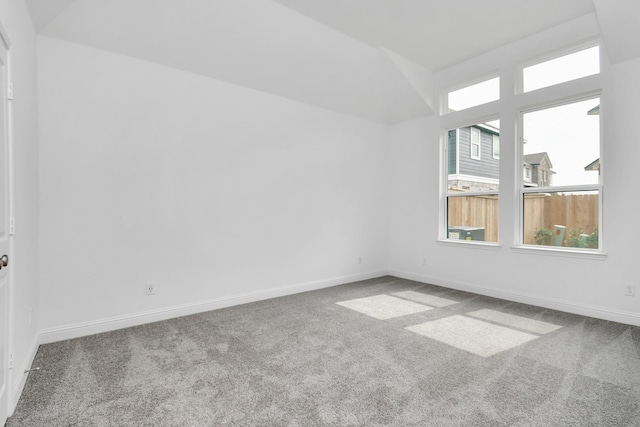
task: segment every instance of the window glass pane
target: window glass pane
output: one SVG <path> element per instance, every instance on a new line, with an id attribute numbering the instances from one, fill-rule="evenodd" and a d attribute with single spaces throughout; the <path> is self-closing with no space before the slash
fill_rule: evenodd
<path id="1" fill-rule="evenodd" d="M 500 155 L 500 148 L 499 139 L 499 135 L 495 134 L 494 136 L 493 134 L 493 156 L 494 158 L 499 159 Z"/>
<path id="2" fill-rule="evenodd" d="M 493 101 L 498 100 L 499 98 L 499 77 L 476 84 L 448 93 L 448 105 L 449 111 L 458 111 Z"/>
<path id="3" fill-rule="evenodd" d="M 524 244 L 591 249 L 598 249 L 599 199 L 598 191 L 580 191 L 582 192 L 554 193 L 525 193 L 524 198 L 524 221 L 523 240 Z"/>
<path id="4" fill-rule="evenodd" d="M 524 187 L 544 187 L 589 184 L 597 184 L 599 180 L 599 170 L 600 124 L 597 109 L 601 101 L 597 98 L 523 114 L 523 149 Z"/>
<path id="5" fill-rule="evenodd" d="M 481 123 L 448 131 L 447 150 L 448 191 L 452 192 L 467 191 L 481 191 L 496 192 L 499 187 L 499 160 L 493 156 L 494 138 L 499 135 L 499 119 L 489 123 Z"/>
<path id="6" fill-rule="evenodd" d="M 594 47 L 528 67 L 523 69 L 523 76 L 524 92 L 530 91 L 573 80 L 595 74 L 600 73 L 599 46 Z"/>
<path id="7" fill-rule="evenodd" d="M 481 132 L 479 128 L 475 127 L 470 127 L 471 135 L 471 157 L 475 159 L 480 159 L 481 153 Z"/>
<path id="8" fill-rule="evenodd" d="M 447 223 L 447 238 L 453 240 L 497 242 L 498 238 L 498 196 L 495 194 L 483 196 L 449 196 L 447 199 L 448 208 Z"/>

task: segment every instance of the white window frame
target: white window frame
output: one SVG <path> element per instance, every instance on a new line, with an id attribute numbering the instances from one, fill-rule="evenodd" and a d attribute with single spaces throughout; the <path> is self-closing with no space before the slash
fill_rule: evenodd
<path id="1" fill-rule="evenodd" d="M 548 181 L 547 186 L 538 186 L 528 187 L 524 185 L 525 181 L 524 177 L 518 180 L 517 185 L 519 189 L 518 206 L 519 225 L 516 231 L 516 248 L 537 251 L 550 251 L 556 253 L 579 253 L 599 255 L 604 255 L 602 226 L 603 210 L 603 183 L 601 170 L 597 184 L 555 186 L 551 185 L 551 175 L 544 170 L 538 173 L 546 173 Z M 551 193 L 582 192 L 587 191 L 598 191 L 598 207 L 599 211 L 598 220 L 598 249 L 571 248 L 539 245 L 528 245 L 524 243 L 524 200 L 526 194 Z M 600 122 L 599 155 L 602 166 L 603 140 L 602 110 L 603 98 L 602 91 L 599 87 L 585 93 L 578 93 L 573 97 L 551 100 L 546 103 L 542 103 L 523 109 L 519 112 L 518 123 L 519 140 L 524 142 L 523 131 L 523 116 L 528 113 L 552 108 L 592 99 L 600 99 L 600 111 L 599 118 Z M 516 149 L 520 164 L 524 164 L 524 148 L 521 142 Z M 572 84 L 567 82 L 557 86 Z"/>
<path id="2" fill-rule="evenodd" d="M 488 116 L 483 117 L 476 121 L 469 122 L 451 123 L 451 125 L 442 129 L 441 138 L 442 143 L 441 158 L 443 167 L 441 168 L 442 196 L 441 210 L 443 220 L 441 224 L 439 236 L 439 241 L 448 244 L 456 245 L 460 244 L 464 245 L 494 249 L 500 249 L 499 242 L 487 241 L 473 241 L 450 239 L 448 237 L 448 199 L 452 197 L 481 196 L 499 196 L 499 190 L 451 192 L 448 189 L 449 176 L 448 171 L 448 139 L 449 131 L 456 130 L 456 143 L 458 155 L 456 159 L 456 177 L 460 178 L 465 176 L 459 174 L 460 168 L 459 162 L 460 144 L 459 138 L 460 134 L 459 129 L 467 127 L 472 129 L 479 124 L 494 121 L 499 119 L 499 114 L 496 113 Z M 486 178 L 487 183 L 493 183 L 493 179 Z M 500 233 L 499 228 L 498 231 L 498 240 Z"/>
<path id="3" fill-rule="evenodd" d="M 493 134 L 492 137 L 492 155 L 494 159 L 499 159 L 500 157 L 500 139 L 499 135 Z"/>
<path id="4" fill-rule="evenodd" d="M 482 141 L 482 134 L 481 130 L 477 128 L 472 126 L 470 129 L 470 155 L 471 159 L 481 160 Z M 473 134 L 474 136 L 474 130 L 477 135 L 477 143 L 474 143 Z M 474 146 L 477 146 L 477 150 L 478 154 L 474 156 Z"/>
<path id="5" fill-rule="evenodd" d="M 527 44 L 533 55 L 527 57 L 525 50 L 502 62 L 485 64 L 482 59 L 469 61 L 488 72 L 482 77 L 458 68 L 454 70 L 465 77 L 464 83 L 454 82 L 445 75 L 440 76 L 448 90 L 441 91 L 439 124 L 441 130 L 440 159 L 441 170 L 440 203 L 440 218 L 438 230 L 438 242 L 443 245 L 472 247 L 484 250 L 492 249 L 499 250 L 502 244 L 509 243 L 502 240 L 506 236 L 510 241 L 511 251 L 517 253 L 603 260 L 607 258 L 603 237 L 607 231 L 603 229 L 603 218 L 604 170 L 606 163 L 603 139 L 607 100 L 602 90 L 608 69 L 605 65 L 606 51 L 600 38 L 595 36 L 589 39 L 575 39 L 572 45 L 558 46 L 547 51 L 532 42 Z M 583 190 L 597 190 L 599 197 L 599 241 L 597 250 L 590 249 L 564 248 L 523 244 L 523 209 L 524 194 L 541 192 L 538 186 L 524 187 L 525 182 L 532 184 L 531 178 L 527 181 L 523 172 L 522 135 L 522 112 L 600 97 L 601 112 L 600 117 L 600 156 L 601 168 L 599 183 Z M 497 242 L 455 242 L 447 239 L 448 197 L 479 195 L 475 192 L 453 193 L 448 192 L 447 157 L 447 131 L 493 120 L 501 119 L 501 143 L 503 148 L 502 157 L 508 154 L 509 159 L 507 165 L 501 165 L 500 180 L 512 181 L 513 187 L 508 182 L 500 187 L 500 218 L 510 218 L 512 231 L 499 232 Z M 523 68 L 576 52 L 597 45 L 600 52 L 600 73 L 583 77 L 533 91 L 523 92 Z M 495 77 L 500 77 L 500 99 L 464 110 L 449 111 L 447 103 L 451 90 Z M 568 188 L 552 187 L 553 191 L 562 191 Z M 575 191 L 578 187 L 570 187 Z"/>

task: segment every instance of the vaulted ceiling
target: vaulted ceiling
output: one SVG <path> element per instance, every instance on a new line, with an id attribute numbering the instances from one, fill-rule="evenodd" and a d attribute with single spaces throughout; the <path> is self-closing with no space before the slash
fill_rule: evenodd
<path id="1" fill-rule="evenodd" d="M 482 0 L 263 0 L 27 0 L 37 31 L 45 36 L 137 58 L 203 75 L 378 122 L 393 123 L 429 114 L 434 110 L 428 83 L 433 72 L 548 28 L 590 13 L 597 13 L 603 36 L 614 62 L 640 56 L 639 29 L 640 2 L 636 0 Z"/>

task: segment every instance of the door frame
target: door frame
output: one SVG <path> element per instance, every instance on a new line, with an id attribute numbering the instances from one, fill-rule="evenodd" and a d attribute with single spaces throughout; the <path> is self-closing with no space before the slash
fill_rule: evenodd
<path id="1" fill-rule="evenodd" d="M 11 44 L 8 35 L 0 21 L 0 46 L 6 50 L 6 62 L 5 66 L 6 70 L 4 80 L 1 84 L 6 85 L 7 93 L 7 100 L 5 116 L 6 124 L 6 129 L 4 130 L 6 141 L 6 197 L 7 205 L 6 209 L 7 219 L 7 241 L 10 258 L 12 258 L 13 241 L 9 223 L 13 217 L 13 163 L 12 159 L 13 151 L 12 114 L 12 106 L 10 90 L 12 79 L 11 54 Z M 15 364 L 13 358 L 13 285 L 11 269 L 7 270 L 6 294 L 7 302 L 6 301 L 7 311 L 5 314 L 5 330 L 0 332 L 6 341 L 4 359 L 6 366 L 0 366 L 0 369 L 6 369 L 5 373 L 6 387 L 5 392 L 6 406 L 2 412 L 8 416 L 12 415 L 15 405 L 13 391 L 13 375 Z M 0 424 L 6 420 L 0 419 Z"/>

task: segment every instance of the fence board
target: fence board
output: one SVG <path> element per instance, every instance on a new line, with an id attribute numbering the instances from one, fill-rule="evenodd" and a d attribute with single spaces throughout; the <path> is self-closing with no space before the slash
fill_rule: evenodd
<path id="1" fill-rule="evenodd" d="M 590 234 L 598 227 L 599 221 L 598 194 L 571 194 L 567 195 L 557 194 L 527 194 L 524 203 L 524 244 L 536 244 L 534 236 L 537 229 L 544 228 L 552 230 L 555 225 L 562 225 L 566 227 L 567 233 L 573 229 L 581 229 L 583 233 Z M 494 196 L 460 196 L 448 198 L 448 224 L 463 227 L 485 227 L 485 241 L 497 242 L 498 236 L 498 199 Z"/>

